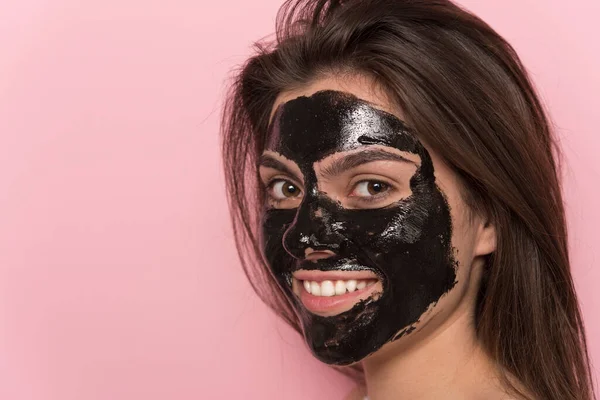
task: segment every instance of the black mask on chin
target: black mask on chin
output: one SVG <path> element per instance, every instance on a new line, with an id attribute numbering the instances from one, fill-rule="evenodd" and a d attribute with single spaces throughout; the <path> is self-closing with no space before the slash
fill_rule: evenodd
<path id="1" fill-rule="evenodd" d="M 451 246 L 452 226 L 448 203 L 435 182 L 433 165 L 429 154 L 414 134 L 395 116 L 380 110 L 348 93 L 327 90 L 291 100 L 279 106 L 270 125 L 266 149 L 277 152 L 298 165 L 304 176 L 304 197 L 297 209 L 264 209 L 262 239 L 265 258 L 286 295 L 293 302 L 303 328 L 305 339 L 316 357 L 326 363 L 344 365 L 359 361 L 385 344 L 411 332 L 422 314 L 456 285 L 456 264 Z M 313 164 L 334 153 L 358 149 L 376 144 L 387 146 L 418 155 L 422 163 L 410 180 L 411 196 L 385 207 L 377 209 L 346 209 L 319 190 Z M 352 309 L 331 317 L 318 316 L 307 311 L 293 292 L 291 286 L 291 272 L 301 269 L 333 270 L 337 269 L 370 270 L 379 276 L 383 285 L 383 291 L 377 300 L 373 298 L 357 303 Z M 307 246 L 317 250 L 330 249 L 336 256 L 308 263 L 302 263 Z"/>

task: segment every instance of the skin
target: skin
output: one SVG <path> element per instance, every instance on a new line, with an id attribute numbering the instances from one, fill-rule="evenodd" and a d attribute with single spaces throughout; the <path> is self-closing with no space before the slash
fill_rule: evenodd
<path id="1" fill-rule="evenodd" d="M 421 316 L 456 284 L 456 263 L 450 241 L 452 228 L 449 207 L 443 194 L 436 185 L 431 158 L 414 133 L 399 119 L 346 92 L 325 90 L 286 102 L 275 115 L 269 131 L 267 149 L 261 160 L 261 165 L 292 176 L 299 185 L 278 176 L 266 180 L 271 207 L 263 213 L 263 242 L 265 258 L 290 300 L 302 299 L 295 307 L 302 324 L 305 338 L 315 356 L 328 364 L 346 365 L 361 360 L 385 344 L 413 331 Z M 362 301 L 354 302 L 353 293 L 345 304 L 342 297 L 334 297 L 335 307 L 317 308 L 301 283 L 311 274 L 320 274 L 324 280 L 360 275 L 378 282 L 367 290 L 359 290 Z M 306 262 L 306 256 L 314 251 L 326 253 L 330 256 Z M 282 163 L 287 160 L 297 165 L 302 174 L 295 174 Z"/>
<path id="2" fill-rule="evenodd" d="M 484 263 L 483 257 L 496 249 L 496 238 L 494 226 L 468 208 L 464 200 L 464 188 L 459 178 L 428 145 L 421 140 L 430 157 L 434 168 L 435 182 L 447 201 L 452 223 L 451 242 L 457 264 L 455 285 L 420 316 L 414 330 L 396 340 L 389 341 L 361 359 L 365 371 L 367 388 L 358 388 L 347 398 L 361 398 L 367 389 L 371 400 L 404 399 L 510 399 L 498 381 L 499 371 L 476 339 L 474 323 L 474 308 Z M 379 87 L 367 77 L 358 75 L 338 77 L 324 77 L 302 87 L 281 93 L 273 106 L 271 119 L 279 105 L 302 96 L 310 96 L 319 91 L 332 90 L 348 93 L 371 103 L 377 108 L 404 120 L 403 112 L 392 104 Z M 375 180 L 380 179 L 395 184 L 394 177 L 401 181 L 414 172 L 414 168 L 392 161 L 369 163 L 370 168 L 360 171 L 363 175 Z M 336 187 L 342 178 L 330 181 L 319 181 L 319 189 L 345 207 L 356 207 L 351 195 Z M 267 149 L 265 153 L 277 158 L 293 175 L 298 187 L 302 190 L 302 172 L 297 164 L 274 151 Z M 335 255 L 333 251 L 317 250 L 307 247 L 303 256 L 305 260 L 321 260 Z M 398 187 L 386 200 L 391 203 L 410 196 L 410 189 Z M 283 179 L 287 177 L 280 172 L 261 165 L 260 174 L 265 184 L 277 173 Z M 317 176 L 338 157 L 345 154 L 337 154 L 314 164 Z M 299 207 L 299 197 L 276 205 L 285 208 Z M 412 154 L 404 154 L 418 164 L 420 160 Z M 292 289 L 297 294 L 298 287 Z M 343 179 L 351 181 L 350 176 Z"/>

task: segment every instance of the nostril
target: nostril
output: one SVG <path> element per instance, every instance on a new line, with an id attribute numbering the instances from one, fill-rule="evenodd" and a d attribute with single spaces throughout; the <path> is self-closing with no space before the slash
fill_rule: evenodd
<path id="1" fill-rule="evenodd" d="M 315 250 L 309 247 L 305 249 L 305 258 L 306 260 L 315 261 L 320 259 L 324 259 L 332 256 L 336 254 L 335 253 L 329 250 Z"/>

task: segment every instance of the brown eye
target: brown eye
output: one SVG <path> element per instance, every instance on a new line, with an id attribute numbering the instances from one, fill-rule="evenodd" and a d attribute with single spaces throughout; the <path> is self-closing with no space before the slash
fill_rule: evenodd
<path id="1" fill-rule="evenodd" d="M 295 185 L 288 181 L 282 180 L 276 180 L 272 182 L 271 187 L 272 196 L 277 200 L 283 200 L 287 198 L 293 198 L 299 196 L 300 192 L 301 192 L 299 188 Z"/>
<path id="2" fill-rule="evenodd" d="M 363 181 L 358 183 L 353 193 L 354 196 L 365 197 L 369 197 L 377 195 L 386 192 L 390 187 L 389 185 L 383 182 L 374 180 L 369 180 L 367 181 Z"/>

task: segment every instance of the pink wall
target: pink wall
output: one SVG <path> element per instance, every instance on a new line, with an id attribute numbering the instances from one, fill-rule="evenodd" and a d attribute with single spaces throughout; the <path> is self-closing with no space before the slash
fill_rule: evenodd
<path id="1" fill-rule="evenodd" d="M 277 399 L 338 398 L 349 389 L 349 381 L 311 358 L 300 339 L 268 312 L 255 297 L 241 273 L 232 244 L 221 176 L 217 136 L 220 101 L 227 71 L 246 57 L 251 41 L 270 33 L 280 0 L 150 1 L 19 0 L 0 4 L 0 382 L 0 399 L 62 400 L 189 399 Z M 600 49 L 597 0 L 466 0 L 462 3 L 479 13 L 511 41 L 520 52 L 552 111 L 567 154 L 566 187 L 576 281 L 581 297 L 594 359 L 600 364 L 600 298 L 600 251 L 597 239 L 600 215 L 597 199 L 600 195 L 599 138 Z"/>

